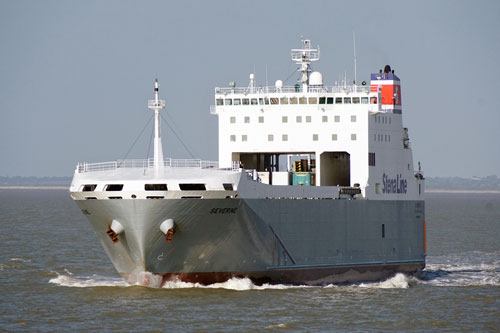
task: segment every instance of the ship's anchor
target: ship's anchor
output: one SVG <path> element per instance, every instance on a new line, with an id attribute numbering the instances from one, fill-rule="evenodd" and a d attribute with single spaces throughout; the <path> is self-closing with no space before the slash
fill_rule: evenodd
<path id="1" fill-rule="evenodd" d="M 168 219 L 163 222 L 162 222 L 160 226 L 160 230 L 166 235 L 166 242 L 169 243 L 171 242 L 173 238 L 173 234 L 175 233 L 175 224 L 173 219 Z"/>

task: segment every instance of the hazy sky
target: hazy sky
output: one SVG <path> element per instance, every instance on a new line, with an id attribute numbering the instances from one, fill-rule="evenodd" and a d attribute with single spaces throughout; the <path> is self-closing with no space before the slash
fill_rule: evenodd
<path id="1" fill-rule="evenodd" d="M 152 85 L 155 78 L 160 80 L 160 96 L 167 101 L 168 121 L 190 150 L 202 159 L 217 160 L 217 118 L 209 113 L 215 86 L 226 86 L 233 80 L 240 86 L 247 86 L 249 73 L 255 71 L 258 86 L 265 84 L 266 70 L 271 84 L 278 79 L 285 80 L 297 67 L 290 60 L 290 49 L 300 46 L 300 36 L 306 37 L 321 48 L 321 60 L 312 67 L 322 72 L 325 84 L 330 85 L 345 72 L 353 79 L 352 32 L 356 34 L 357 45 L 358 81 L 369 80 L 369 74 L 389 63 L 401 79 L 404 123 L 409 129 L 415 164 L 420 160 L 426 176 L 483 176 L 500 173 L 500 40 L 500 1 L 174 1 L 0 1 L 0 176 L 64 176 L 72 174 L 78 161 L 101 162 L 123 158 L 151 116 L 146 100 L 152 98 Z M 190 156 L 169 129 L 164 125 L 164 156 L 186 159 Z M 127 158 L 146 158 L 152 128 L 150 124 Z M 288 82 L 291 86 L 298 76 L 294 74 Z"/>

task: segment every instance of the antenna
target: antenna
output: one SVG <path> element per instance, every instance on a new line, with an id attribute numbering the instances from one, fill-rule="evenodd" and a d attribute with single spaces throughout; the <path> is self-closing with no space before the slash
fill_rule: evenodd
<path id="1" fill-rule="evenodd" d="M 354 60 L 354 85 L 356 85 L 357 81 L 357 68 L 356 51 L 356 46 L 355 33 L 353 30 L 353 42 Z"/>
<path id="2" fill-rule="evenodd" d="M 155 113 L 155 125 L 154 130 L 155 128 L 154 134 L 155 132 L 154 141 L 154 167 L 157 172 L 164 167 L 163 155 L 161 139 L 160 134 L 160 125 L 159 121 L 160 111 L 165 108 L 165 100 L 159 100 L 159 83 L 157 78 L 154 84 L 154 100 L 148 100 L 148 108 L 153 110 Z"/>
<path id="3" fill-rule="evenodd" d="M 308 92 L 308 86 L 309 72 L 311 72 L 310 63 L 316 61 L 320 60 L 320 52 L 319 47 L 312 49 L 310 40 L 306 39 L 302 39 L 302 49 L 292 49 L 291 52 L 292 61 L 294 61 L 302 67 L 298 70 L 302 72 L 301 83 L 302 81 L 303 92 Z"/>

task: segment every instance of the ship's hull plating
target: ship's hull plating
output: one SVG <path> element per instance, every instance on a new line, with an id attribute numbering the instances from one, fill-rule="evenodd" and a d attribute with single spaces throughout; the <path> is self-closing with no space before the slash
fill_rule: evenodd
<path id="1" fill-rule="evenodd" d="M 151 272 L 164 282 L 171 279 L 207 284 L 225 281 L 232 277 L 248 277 L 256 283 L 283 283 L 315 285 L 353 281 L 370 281 L 383 279 L 397 272 L 412 274 L 422 269 L 425 264 L 424 241 L 424 201 L 402 201 L 275 199 L 131 199 L 125 200 L 77 200 L 78 205 L 87 216 L 103 246 L 118 272 L 129 282 L 146 283 L 141 272 Z M 175 223 L 175 233 L 171 242 L 166 242 L 165 235 L 160 230 L 160 224 L 167 219 L 173 219 Z M 125 229 L 118 237 L 118 242 L 113 243 L 106 232 L 113 219 L 118 221 Z"/>

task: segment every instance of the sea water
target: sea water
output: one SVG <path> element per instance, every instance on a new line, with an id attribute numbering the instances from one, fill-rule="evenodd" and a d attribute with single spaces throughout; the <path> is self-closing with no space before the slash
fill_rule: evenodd
<path id="1" fill-rule="evenodd" d="M 179 281 L 169 282 L 159 289 L 127 284 L 117 274 L 88 223 L 65 190 L 33 190 L 11 189 L 0 191 L 0 330 L 17 331 L 109 330 L 126 331 L 331 331 L 359 332 L 372 331 L 500 331 L 500 193 L 428 193 L 426 203 L 428 265 L 419 279 L 398 274 L 384 281 L 343 285 L 327 285 L 319 287 L 280 285 L 255 286 L 249 279 L 235 279 L 207 286 Z"/>

